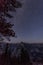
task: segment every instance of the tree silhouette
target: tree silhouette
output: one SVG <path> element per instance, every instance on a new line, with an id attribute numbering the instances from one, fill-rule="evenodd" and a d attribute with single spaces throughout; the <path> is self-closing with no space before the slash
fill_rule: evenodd
<path id="1" fill-rule="evenodd" d="M 27 50 L 24 45 L 24 44 L 21 43 L 20 46 L 21 52 L 19 57 L 18 55 L 18 64 L 23 65 L 32 65 L 32 63 L 30 59 L 29 54 Z"/>
<path id="2" fill-rule="evenodd" d="M 24 44 L 20 44 L 20 46 L 16 49 L 19 50 L 19 49 L 21 50 L 17 52 L 21 52 L 20 53 L 17 58 L 14 52 L 14 54 L 11 58 L 11 52 L 12 54 L 10 47 L 9 49 L 9 44 L 6 44 L 5 51 L 6 52 L 2 53 L 0 63 L 2 65 L 32 65 L 32 63 L 30 59 L 29 54 L 27 50 L 24 46 Z"/>
<path id="3" fill-rule="evenodd" d="M 3 65 L 12 65 L 11 58 L 11 50 L 7 48 L 9 48 L 9 44 L 6 44 L 5 52 L 3 53 L 2 53 L 1 58 L 0 62 L 1 60 L 0 64 Z"/>
<path id="4" fill-rule="evenodd" d="M 15 0 L 0 0 L 0 35 L 4 36 L 5 37 L 9 36 L 10 38 L 10 36 L 15 37 L 15 31 L 12 30 L 12 28 L 13 24 L 9 23 L 11 22 L 7 23 L 7 19 L 4 17 L 12 18 L 13 16 L 8 12 L 11 11 L 11 12 L 14 11 L 15 13 L 16 9 L 17 8 L 18 8 L 22 6 L 20 2 Z M 1 37 L 0 36 L 0 38 L 1 38 Z M 3 39 L 2 38 L 2 40 L 3 40 Z"/>

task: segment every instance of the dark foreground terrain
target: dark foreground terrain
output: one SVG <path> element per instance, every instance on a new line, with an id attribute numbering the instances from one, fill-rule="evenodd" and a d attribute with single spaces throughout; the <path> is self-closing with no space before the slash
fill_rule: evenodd
<path id="1" fill-rule="evenodd" d="M 4 43 L 5 42 L 2 43 L 1 41 L 0 46 L 0 65 L 43 65 L 43 43 L 37 44 L 39 43 L 35 44 L 37 43 L 33 44 L 30 44 L 21 42 L 21 43 L 14 44 L 10 43 L 12 44 Z"/>

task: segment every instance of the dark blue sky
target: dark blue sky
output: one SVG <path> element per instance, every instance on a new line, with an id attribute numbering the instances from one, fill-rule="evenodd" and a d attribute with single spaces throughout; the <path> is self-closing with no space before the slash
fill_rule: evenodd
<path id="1" fill-rule="evenodd" d="M 25 0 L 22 2 L 23 4 L 22 8 L 16 10 L 18 11 L 17 12 L 12 14 L 16 16 L 13 17 L 16 17 L 12 19 L 14 24 L 16 25 L 12 28 L 16 31 L 17 38 L 12 38 L 11 42 L 18 42 L 22 41 L 27 42 L 33 42 L 31 43 L 36 42 L 43 42 L 43 0 Z M 15 22 L 14 23 L 14 21 L 15 21 Z"/>

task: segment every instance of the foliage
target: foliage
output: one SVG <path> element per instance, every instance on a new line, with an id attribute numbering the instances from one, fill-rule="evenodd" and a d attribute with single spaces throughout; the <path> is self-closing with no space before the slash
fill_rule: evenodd
<path id="1" fill-rule="evenodd" d="M 6 44 L 5 51 L 6 52 L 2 53 L 0 60 L 0 64 L 3 65 L 32 65 L 32 63 L 30 59 L 29 54 L 27 50 L 23 45 L 21 46 L 20 47 L 21 51 L 20 56 L 18 54 L 18 58 L 14 52 L 14 54 L 11 58 L 12 53 L 10 47 L 9 49 L 9 44 Z M 18 50 L 18 52 L 19 52 L 19 51 Z"/>
<path id="2" fill-rule="evenodd" d="M 12 28 L 13 24 L 9 23 L 11 22 L 7 23 L 7 19 L 5 19 L 5 17 L 12 18 L 13 17 L 9 12 L 9 11 L 13 12 L 11 11 L 16 11 L 16 8 L 18 8 L 22 6 L 20 2 L 15 0 L 0 0 L 0 31 L 1 35 L 3 35 L 5 37 L 9 36 L 10 38 L 10 36 L 15 37 L 15 31 L 12 30 Z"/>

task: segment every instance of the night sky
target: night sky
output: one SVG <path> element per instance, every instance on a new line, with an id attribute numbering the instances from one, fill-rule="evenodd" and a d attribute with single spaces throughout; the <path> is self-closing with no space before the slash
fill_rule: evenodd
<path id="1" fill-rule="evenodd" d="M 12 13 L 14 16 L 15 17 L 11 19 L 12 23 L 16 24 L 15 25 L 13 28 L 13 30 L 15 30 L 17 37 L 18 38 L 10 38 L 12 39 L 11 42 L 22 42 L 20 41 L 27 42 L 31 42 L 29 43 L 38 42 L 43 42 L 43 0 L 22 0 L 22 8 L 17 9 L 16 13 Z M 12 22 L 12 20 L 13 20 L 13 21 Z"/>

